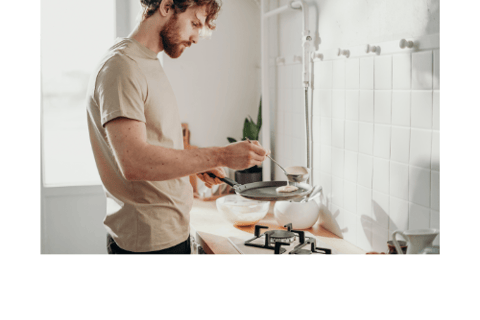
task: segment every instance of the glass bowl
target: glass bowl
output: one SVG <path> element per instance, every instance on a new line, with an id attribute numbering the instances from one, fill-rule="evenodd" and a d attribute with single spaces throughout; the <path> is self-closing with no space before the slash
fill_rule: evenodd
<path id="1" fill-rule="evenodd" d="M 227 195 L 216 200 L 216 205 L 218 210 L 226 220 L 237 226 L 247 226 L 255 224 L 265 217 L 268 212 L 270 201 L 262 201 L 250 200 L 237 195 Z"/>

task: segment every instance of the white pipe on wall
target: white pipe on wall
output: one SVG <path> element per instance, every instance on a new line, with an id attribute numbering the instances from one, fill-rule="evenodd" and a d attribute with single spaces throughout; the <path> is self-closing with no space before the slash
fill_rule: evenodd
<path id="1" fill-rule="evenodd" d="M 267 4 L 266 0 L 261 0 L 260 10 L 261 8 L 261 62 L 262 84 L 262 118 L 263 122 L 262 139 L 262 143 L 264 147 L 270 149 L 270 106 L 269 89 L 268 56 L 268 46 L 266 24 L 266 19 L 264 18 L 265 10 Z M 262 167 L 262 177 L 263 181 L 271 181 L 271 161 L 264 161 Z"/>
<path id="2" fill-rule="evenodd" d="M 309 14 L 308 7 L 303 0 L 289 1 L 288 5 L 266 12 L 266 1 L 262 0 L 261 7 L 261 14 L 262 20 L 261 24 L 262 32 L 262 97 L 263 103 L 262 118 L 269 119 L 270 109 L 268 69 L 268 48 L 266 42 L 267 35 L 266 26 L 266 20 L 270 17 L 277 15 L 290 9 L 301 9 L 303 13 L 303 31 L 302 35 L 303 57 L 303 62 L 302 83 L 305 90 L 305 111 L 306 133 L 307 167 L 311 168 L 311 136 L 309 122 L 308 99 L 308 88 L 310 88 L 310 50 L 312 39 L 309 28 Z M 263 129 L 262 140 L 264 146 L 270 145 L 270 132 Z M 270 162 L 266 167 L 264 162 L 263 171 L 264 181 L 270 181 L 270 174 L 268 174 L 268 180 L 265 180 L 266 174 L 270 172 Z M 269 129 L 269 120 L 268 119 L 268 127 Z"/>

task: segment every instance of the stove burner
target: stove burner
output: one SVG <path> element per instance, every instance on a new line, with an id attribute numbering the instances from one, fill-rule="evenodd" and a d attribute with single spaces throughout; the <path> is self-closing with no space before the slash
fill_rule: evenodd
<path id="1" fill-rule="evenodd" d="M 316 253 L 331 254 L 331 249 L 316 247 L 316 239 L 311 237 L 305 237 L 305 232 L 300 230 L 292 230 L 292 224 L 290 223 L 284 226 L 288 229 L 286 230 L 273 230 L 265 231 L 263 235 L 260 235 L 260 229 L 268 229 L 268 227 L 259 225 L 255 225 L 255 237 L 249 240 L 245 241 L 245 245 L 273 250 L 275 254 L 281 254 L 286 252 L 286 249 L 280 247 L 287 246 L 294 242 L 298 237 L 300 243 L 294 249 L 289 252 L 289 254 L 309 254 Z M 264 245 L 253 243 L 251 242 L 260 238 L 265 236 L 265 241 Z M 310 244 L 310 250 L 302 248 Z"/>
<path id="2" fill-rule="evenodd" d="M 271 231 L 266 231 L 265 234 L 269 234 L 270 238 L 273 239 L 282 239 L 291 238 L 296 236 L 296 234 L 292 232 L 283 230 L 275 230 Z"/>

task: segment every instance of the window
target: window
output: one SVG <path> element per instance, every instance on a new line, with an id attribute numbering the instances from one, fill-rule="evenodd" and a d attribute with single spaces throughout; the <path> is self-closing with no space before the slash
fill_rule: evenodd
<path id="1" fill-rule="evenodd" d="M 89 140 L 86 116 L 86 91 L 90 75 L 106 51 L 113 43 L 115 35 L 115 0 L 89 0 L 75 1 L 53 0 L 43 0 L 41 4 L 41 65 L 43 138 L 42 143 L 43 182 L 45 186 L 95 185 L 101 183 L 95 163 Z"/>

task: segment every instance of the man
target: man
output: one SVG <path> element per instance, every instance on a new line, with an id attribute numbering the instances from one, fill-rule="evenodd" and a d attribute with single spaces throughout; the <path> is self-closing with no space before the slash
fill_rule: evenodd
<path id="1" fill-rule="evenodd" d="M 104 224 L 108 233 L 107 247 L 109 253 L 190 253 L 189 230 L 189 214 L 193 201 L 193 193 L 188 176 L 195 173 L 210 187 L 222 181 L 207 176 L 208 171 L 222 178 L 226 175 L 221 167 L 244 169 L 263 163 L 267 152 L 256 141 L 252 144 L 244 141 L 223 147 L 218 147 L 184 150 L 181 125 L 175 97 L 168 80 L 157 58 L 157 54 L 162 51 L 173 58 L 178 58 L 187 47 L 198 42 L 201 33 L 215 29 L 213 22 L 218 14 L 221 5 L 215 0 L 163 0 L 157 1 L 141 0 L 144 10 L 142 20 L 128 38 L 118 39 L 105 56 L 94 73 L 89 84 L 87 98 L 87 110 L 90 139 L 97 167 L 105 189 L 106 197 L 119 205 L 120 209 L 113 212 L 108 207 Z"/>

